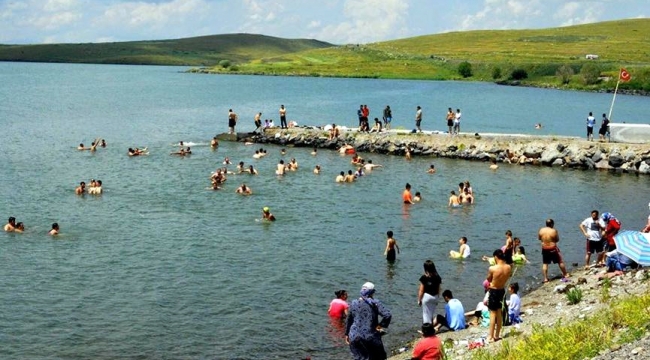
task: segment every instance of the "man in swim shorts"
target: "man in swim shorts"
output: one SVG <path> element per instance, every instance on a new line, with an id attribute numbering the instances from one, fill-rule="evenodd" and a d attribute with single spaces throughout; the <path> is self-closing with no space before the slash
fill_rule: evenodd
<path id="1" fill-rule="evenodd" d="M 551 263 L 556 263 L 558 264 L 563 276 L 562 281 L 568 281 L 569 274 L 568 274 L 561 254 L 557 244 L 559 241 L 559 236 L 558 232 L 554 227 L 554 223 L 553 219 L 546 219 L 546 226 L 540 229 L 538 233 L 538 237 L 542 244 L 542 253 L 543 263 L 542 267 L 544 280 L 542 281 L 545 283 L 549 281 L 548 276 L 548 265 Z"/>
<path id="2" fill-rule="evenodd" d="M 495 261 L 495 265 L 489 267 L 487 281 L 489 282 L 487 306 L 490 312 L 489 341 L 496 341 L 501 340 L 499 336 L 502 325 L 502 313 L 503 301 L 505 301 L 505 286 L 511 274 L 511 266 L 505 263 L 505 257 L 502 249 L 496 249 L 493 254 Z"/>
<path id="3" fill-rule="evenodd" d="M 458 207 L 461 206 L 461 202 L 459 197 L 454 193 L 456 192 L 452 190 L 450 194 L 451 194 L 450 199 L 449 197 L 449 202 L 448 206 L 454 207 Z"/>
<path id="4" fill-rule="evenodd" d="M 237 114 L 231 109 L 229 109 L 228 116 L 228 120 L 229 134 L 234 134 L 235 132 L 235 128 L 237 120 Z"/>
<path id="5" fill-rule="evenodd" d="M 262 125 L 261 117 L 263 113 L 259 112 L 254 116 L 254 124 L 256 128 L 255 128 L 254 132 L 258 132 L 258 131 Z"/>
<path id="6" fill-rule="evenodd" d="M 448 129 L 448 132 L 450 136 L 453 135 L 453 131 L 454 119 L 455 117 L 452 109 L 451 106 L 448 110 L 446 117 Z"/>
<path id="7" fill-rule="evenodd" d="M 385 257 L 386 255 L 386 260 L 391 262 L 396 260 L 396 253 L 399 253 L 399 247 L 396 241 L 393 237 L 393 231 L 389 230 L 388 232 L 387 230 L 387 244 L 384 253 Z"/>
<path id="8" fill-rule="evenodd" d="M 411 193 L 411 186 L 408 182 L 407 184 L 406 182 L 405 189 L 402 196 L 404 205 L 405 204 L 414 204 Z"/>

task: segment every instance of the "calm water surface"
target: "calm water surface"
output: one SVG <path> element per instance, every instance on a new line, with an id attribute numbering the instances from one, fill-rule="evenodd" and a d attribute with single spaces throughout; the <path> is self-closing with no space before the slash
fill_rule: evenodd
<path id="1" fill-rule="evenodd" d="M 555 169 L 505 166 L 493 173 L 482 163 L 429 159 L 414 160 L 369 154 L 365 157 L 385 166 L 353 184 L 334 184 L 337 172 L 350 169 L 349 158 L 322 149 L 315 158 L 308 149 L 290 148 L 283 158 L 278 147 L 268 146 L 269 157 L 253 160 L 254 147 L 224 142 L 216 152 L 205 146 L 213 135 L 225 131 L 228 107 L 240 113 L 241 130 L 252 130 L 252 116 L 257 110 L 277 120 L 279 103 L 288 106 L 289 119 L 312 125 L 334 122 L 350 125 L 356 123 L 356 109 L 361 102 L 369 105 L 372 116 L 389 103 L 394 110 L 395 125 L 410 128 L 416 104 L 425 108 L 424 128 L 443 129 L 446 107 L 461 107 L 466 131 L 534 133 L 533 123 L 544 122 L 546 134 L 582 135 L 586 111 L 607 112 L 610 95 L 506 87 L 472 83 L 240 76 L 202 76 L 179 73 L 180 68 L 152 67 L 0 63 L 0 147 L 6 156 L 0 171 L 0 206 L 3 217 L 13 216 L 27 225 L 25 234 L 2 234 L 0 258 L 0 358 L 301 358 L 350 358 L 339 332 L 328 320 L 326 310 L 335 290 L 346 288 L 354 299 L 364 281 L 375 282 L 378 296 L 395 314 L 385 344 L 391 349 L 414 336 L 422 315 L 417 305 L 417 282 L 425 259 L 435 260 L 446 287 L 470 309 L 479 301 L 487 265 L 479 259 L 503 244 L 507 228 L 523 241 L 532 264 L 517 270 L 516 280 L 533 287 L 540 282 L 540 255 L 535 234 L 546 218 L 555 218 L 567 262 L 582 262 L 584 242 L 577 225 L 593 208 L 615 213 L 629 230 L 643 227 L 647 214 L 647 177 Z M 221 192 L 208 191 L 209 176 L 225 157 L 255 165 L 260 176 L 232 175 Z M 640 122 L 650 111 L 649 98 L 620 96 L 614 116 Z M 478 197 L 476 206 L 451 210 L 446 207 L 448 193 L 469 178 Z M 394 265 L 387 265 L 382 255 L 388 230 L 393 229 L 402 251 Z M 101 178 L 106 192 L 101 197 L 73 195 L 76 183 Z M 467 236 L 474 256 L 460 263 L 446 258 L 460 236 Z M 401 204 L 400 195 L 406 181 L 423 194 L 423 202 L 408 208 Z M 75 151 L 76 144 L 103 136 L 110 146 L 93 154 Z M 280 179 L 273 174 L 278 160 L 295 157 L 302 167 Z M 194 154 L 184 159 L 168 155 L 179 140 L 193 143 Z M 127 147 L 149 146 L 150 157 L 127 158 Z M 262 206 L 270 206 L 278 221 L 271 224 L 258 222 Z M 53 221 L 60 222 L 62 235 L 56 240 L 44 236 Z M 243 181 L 255 191 L 252 197 L 237 196 L 233 191 Z M 439 172 L 433 176 L 424 172 L 432 161 Z M 324 167 L 321 176 L 310 173 L 316 163 Z"/>

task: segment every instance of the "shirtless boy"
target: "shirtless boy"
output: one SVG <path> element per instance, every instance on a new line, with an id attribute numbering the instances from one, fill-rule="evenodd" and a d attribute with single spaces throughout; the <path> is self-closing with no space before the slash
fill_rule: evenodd
<path id="1" fill-rule="evenodd" d="M 15 217 L 10 217 L 8 218 L 8 222 L 4 227 L 4 231 L 7 232 L 11 232 L 15 231 L 16 224 L 15 219 Z"/>
<path id="2" fill-rule="evenodd" d="M 505 301 L 505 286 L 511 274 L 511 266 L 505 263 L 504 254 L 500 248 L 494 251 L 493 256 L 495 260 L 495 265 L 489 267 L 487 278 L 489 284 L 488 293 L 489 291 L 487 306 L 490 312 L 489 339 L 491 342 L 500 340 L 499 336 L 502 325 L 502 311 L 503 301 Z"/>
<path id="3" fill-rule="evenodd" d="M 345 177 L 345 182 L 349 182 L 351 183 L 355 181 L 356 179 L 355 175 L 353 174 L 352 170 L 348 170 L 348 174 Z"/>
<path id="4" fill-rule="evenodd" d="M 51 229 L 48 233 L 48 235 L 53 236 L 55 236 L 59 234 L 59 227 L 58 223 L 53 223 Z"/>
<path id="5" fill-rule="evenodd" d="M 284 175 L 285 173 L 286 168 L 284 162 L 284 160 L 280 160 L 280 161 L 277 166 L 276 175 Z"/>
<path id="6" fill-rule="evenodd" d="M 80 182 L 80 185 L 75 189 L 75 193 L 78 195 L 83 195 L 85 192 L 85 182 Z"/>
<path id="7" fill-rule="evenodd" d="M 545 283 L 549 282 L 548 275 L 548 264 L 552 263 L 556 263 L 558 264 L 563 276 L 562 281 L 566 281 L 569 276 L 566 269 L 563 259 L 557 244 L 559 241 L 559 236 L 558 232 L 554 227 L 554 223 L 553 219 L 546 219 L 546 226 L 540 229 L 538 233 L 538 237 L 541 242 L 543 263 L 542 267 L 544 280 L 542 281 Z"/>
<path id="8" fill-rule="evenodd" d="M 396 241 L 393 237 L 393 231 L 389 230 L 388 232 L 387 230 L 387 242 L 386 247 L 384 252 L 384 256 L 386 256 L 386 260 L 389 261 L 395 261 L 396 257 L 396 253 L 399 253 L 400 251 Z"/>
<path id="9" fill-rule="evenodd" d="M 451 195 L 449 199 L 449 203 L 448 206 L 455 207 L 457 207 L 461 205 L 461 202 L 459 198 L 455 193 L 455 191 L 451 191 Z"/>

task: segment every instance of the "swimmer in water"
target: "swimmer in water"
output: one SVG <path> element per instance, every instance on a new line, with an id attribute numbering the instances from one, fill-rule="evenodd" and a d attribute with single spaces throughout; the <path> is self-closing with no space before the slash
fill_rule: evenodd
<path id="1" fill-rule="evenodd" d="M 188 146 L 185 150 L 185 154 L 188 155 L 192 154 L 191 148 L 189 147 Z"/>
<path id="2" fill-rule="evenodd" d="M 289 167 L 290 165 L 290 170 L 295 171 L 298 169 L 298 164 L 295 158 L 293 158 L 290 160 Z"/>
<path id="3" fill-rule="evenodd" d="M 284 175 L 286 170 L 286 168 L 283 160 L 280 160 L 280 161 L 277 166 L 276 173 L 276 175 Z"/>
<path id="4" fill-rule="evenodd" d="M 335 182 L 340 183 L 346 182 L 345 181 L 345 174 L 342 170 L 339 175 L 336 177 Z"/>
<path id="5" fill-rule="evenodd" d="M 460 246 L 458 252 L 457 252 L 453 250 L 450 251 L 450 257 L 455 259 L 462 258 L 466 258 L 470 256 L 470 249 L 468 245 L 467 244 L 467 238 L 462 236 L 459 240 L 459 242 Z"/>
<path id="6" fill-rule="evenodd" d="M 389 230 L 388 232 L 387 230 L 387 242 L 386 247 L 384 252 L 384 256 L 386 256 L 386 260 L 391 262 L 396 260 L 396 253 L 398 254 L 400 252 L 399 247 L 396 241 L 393 237 L 393 231 Z"/>
<path id="7" fill-rule="evenodd" d="M 4 227 L 4 231 L 7 232 L 11 232 L 15 231 L 16 226 L 15 217 L 10 217 L 8 218 L 8 222 Z"/>
<path id="8" fill-rule="evenodd" d="M 276 219 L 272 213 L 270 211 L 269 207 L 264 207 L 262 210 L 262 219 L 264 220 L 271 221 L 275 221 Z"/>
<path id="9" fill-rule="evenodd" d="M 177 152 L 175 152 L 169 153 L 172 155 L 186 156 L 185 155 L 186 153 L 184 149 L 183 148 L 179 148 L 181 149 Z"/>
<path id="10" fill-rule="evenodd" d="M 408 182 L 407 184 L 406 182 L 405 189 L 402 196 L 404 205 L 405 204 L 414 204 L 411 193 L 411 186 Z"/>
<path id="11" fill-rule="evenodd" d="M 216 136 L 212 138 L 211 143 L 210 145 L 212 149 L 218 148 L 219 144 L 217 137 Z"/>
<path id="12" fill-rule="evenodd" d="M 314 147 L 312 152 L 311 153 L 312 156 L 316 156 L 317 154 L 317 149 L 318 148 Z"/>
<path id="13" fill-rule="evenodd" d="M 495 158 L 493 158 L 490 160 L 490 164 L 491 163 L 489 168 L 491 169 L 489 170 L 497 170 L 499 167 L 497 163 Z"/>
<path id="14" fill-rule="evenodd" d="M 451 191 L 451 195 L 449 199 L 449 204 L 447 205 L 453 207 L 457 207 L 461 206 L 461 203 L 459 198 L 456 194 L 455 191 Z"/>
<path id="15" fill-rule="evenodd" d="M 540 129 L 542 128 L 542 124 L 541 123 L 537 123 L 536 125 L 535 123 L 535 129 Z"/>
<path id="16" fill-rule="evenodd" d="M 254 159 L 258 159 L 262 157 L 263 156 L 260 152 L 260 150 L 256 150 L 254 155 L 253 156 Z"/>
<path id="17" fill-rule="evenodd" d="M 464 204 L 473 204 L 474 200 L 473 196 L 470 192 L 468 187 L 465 187 L 463 193 L 460 195 L 461 201 Z"/>
<path id="18" fill-rule="evenodd" d="M 228 157 L 225 157 L 224 161 L 223 162 L 224 165 L 227 165 L 232 164 Z"/>
<path id="19" fill-rule="evenodd" d="M 23 233 L 25 229 L 24 224 L 22 222 L 18 222 L 15 227 L 14 232 L 21 233 Z"/>
<path id="20" fill-rule="evenodd" d="M 434 164 L 431 164 L 429 170 L 428 168 L 427 173 L 432 174 L 434 174 L 436 171 Z"/>
<path id="21" fill-rule="evenodd" d="M 365 171 L 368 172 L 372 171 L 375 168 L 384 167 L 381 165 L 377 164 L 373 164 L 372 160 L 370 160 L 369 158 L 368 163 L 367 162 L 364 166 Z"/>
<path id="22" fill-rule="evenodd" d="M 286 150 L 284 149 L 285 148 L 281 149 L 280 153 L 282 154 L 280 155 L 285 155 L 286 154 Z"/>
<path id="23" fill-rule="evenodd" d="M 316 165 L 313 171 L 314 174 L 320 174 L 321 167 L 319 166 L 321 165 Z"/>
<path id="24" fill-rule="evenodd" d="M 75 188 L 75 193 L 78 195 L 83 195 L 85 193 L 85 189 L 86 185 L 85 182 L 81 181 L 79 186 Z"/>
<path id="25" fill-rule="evenodd" d="M 421 200 L 421 194 L 420 192 L 416 192 L 414 198 L 413 197 L 413 202 L 420 202 Z"/>
<path id="26" fill-rule="evenodd" d="M 243 183 L 242 183 L 240 187 L 236 189 L 236 193 L 243 195 L 250 195 L 252 194 L 252 190 Z"/>
<path id="27" fill-rule="evenodd" d="M 236 170 L 237 168 L 237 173 L 241 173 L 245 171 L 244 166 L 244 162 L 242 161 L 240 161 L 239 164 L 238 163 Z"/>
<path id="28" fill-rule="evenodd" d="M 48 235 L 53 236 L 57 236 L 59 233 L 59 226 L 56 222 L 52 224 L 51 229 L 48 233 Z"/>
<path id="29" fill-rule="evenodd" d="M 103 148 L 106 148 L 107 145 L 104 139 L 102 139 L 101 142 L 100 146 Z"/>
<path id="30" fill-rule="evenodd" d="M 356 179 L 355 175 L 353 174 L 352 170 L 348 170 L 348 173 L 345 178 L 345 182 L 353 183 Z"/>
<path id="31" fill-rule="evenodd" d="M 78 147 L 77 146 L 77 150 L 90 150 L 90 149 L 85 147 L 83 143 L 80 143 Z"/>
<path id="32" fill-rule="evenodd" d="M 256 169 L 254 169 L 253 165 L 249 165 L 248 171 L 247 172 L 252 175 L 257 175 L 258 173 Z"/>

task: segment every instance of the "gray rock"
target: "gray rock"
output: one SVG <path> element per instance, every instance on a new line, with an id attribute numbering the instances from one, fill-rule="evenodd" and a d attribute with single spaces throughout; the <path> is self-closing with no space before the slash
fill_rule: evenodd
<path id="1" fill-rule="evenodd" d="M 562 153 L 556 149 L 551 148 L 544 151 L 541 155 L 541 163 L 544 165 L 548 165 L 554 163 L 555 160 L 562 156 Z"/>
<path id="2" fill-rule="evenodd" d="M 623 155 L 625 161 L 628 162 L 635 160 L 636 154 L 634 151 L 628 150 Z"/>
<path id="3" fill-rule="evenodd" d="M 644 161 L 645 162 L 641 162 L 639 166 L 638 171 L 641 174 L 649 174 L 650 172 L 650 165 L 649 165 Z"/>
<path id="4" fill-rule="evenodd" d="M 620 155 L 616 154 L 612 154 L 611 156 L 610 154 L 608 161 L 608 165 L 615 168 L 621 167 L 624 163 L 625 162 L 624 158 Z"/>
<path id="5" fill-rule="evenodd" d="M 535 159 L 540 158 L 543 152 L 543 148 L 533 145 L 529 145 L 524 149 L 523 154 L 525 157 Z"/>
<path id="6" fill-rule="evenodd" d="M 566 146 L 562 144 L 558 144 L 556 147 L 556 150 L 559 152 L 563 152 L 566 147 Z"/>
<path id="7" fill-rule="evenodd" d="M 601 160 L 595 164 L 596 169 L 606 170 L 611 169 L 611 167 L 606 159 L 603 159 Z"/>
<path id="8" fill-rule="evenodd" d="M 600 149 L 597 149 L 591 159 L 594 163 L 598 163 L 603 157 L 602 152 L 601 153 Z"/>
<path id="9" fill-rule="evenodd" d="M 560 166 L 564 165 L 564 160 L 561 158 L 559 158 L 554 161 L 553 160 L 552 166 Z"/>

